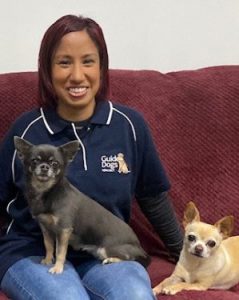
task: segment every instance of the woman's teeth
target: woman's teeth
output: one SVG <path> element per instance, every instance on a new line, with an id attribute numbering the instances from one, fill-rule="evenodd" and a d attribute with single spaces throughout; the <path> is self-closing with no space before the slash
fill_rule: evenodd
<path id="1" fill-rule="evenodd" d="M 87 88 L 85 87 L 80 87 L 78 88 L 69 88 L 69 91 L 70 95 L 75 96 L 73 97 L 78 97 L 83 95 L 87 92 Z"/>

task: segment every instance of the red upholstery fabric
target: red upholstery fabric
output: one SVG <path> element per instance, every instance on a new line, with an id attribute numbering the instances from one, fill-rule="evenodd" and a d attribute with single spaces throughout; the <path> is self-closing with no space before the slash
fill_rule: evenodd
<path id="1" fill-rule="evenodd" d="M 186 204 L 189 200 L 195 201 L 201 213 L 202 219 L 208 222 L 215 222 L 223 216 L 230 214 L 235 215 L 235 234 L 239 234 L 239 186 L 238 182 L 239 166 L 238 152 L 239 142 L 239 66 L 218 66 L 198 70 L 173 72 L 165 74 L 153 71 L 111 70 L 110 75 L 110 81 L 111 89 L 110 98 L 114 101 L 129 105 L 142 112 L 150 126 L 161 157 L 172 184 L 171 197 L 180 221 Z M 0 133 L 1 140 L 12 122 L 20 113 L 36 105 L 37 93 L 37 76 L 35 72 L 0 74 L 0 118 L 1 122 Z M 153 285 L 157 283 L 172 272 L 174 265 L 168 261 L 166 252 L 162 244 L 138 208 L 138 204 L 134 203 L 131 223 L 145 248 L 154 257 L 149 269 Z M 173 299 L 186 300 L 206 299 L 234 300 L 239 299 L 239 285 L 228 291 L 212 290 L 204 292 L 185 291 L 175 296 L 163 296 L 164 300 Z"/>

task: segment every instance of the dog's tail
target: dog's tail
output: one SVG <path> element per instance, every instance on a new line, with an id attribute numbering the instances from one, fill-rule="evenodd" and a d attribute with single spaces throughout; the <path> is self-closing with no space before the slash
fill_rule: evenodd
<path id="1" fill-rule="evenodd" d="M 141 246 L 137 245 L 127 244 L 123 244 L 125 245 L 120 245 L 108 248 L 107 249 L 107 256 L 110 257 L 118 257 L 119 259 L 126 260 L 130 260 L 139 262 L 142 265 L 146 268 L 147 268 L 151 261 L 151 259 L 150 257 Z"/>
<path id="2" fill-rule="evenodd" d="M 146 268 L 148 267 L 151 261 L 151 258 L 146 252 L 143 248 L 134 247 L 135 255 L 134 253 L 135 257 L 135 260 L 145 267 Z"/>

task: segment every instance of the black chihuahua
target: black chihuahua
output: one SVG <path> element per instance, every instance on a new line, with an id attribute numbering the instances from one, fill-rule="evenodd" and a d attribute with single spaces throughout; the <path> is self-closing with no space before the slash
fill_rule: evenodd
<path id="1" fill-rule="evenodd" d="M 55 273 L 62 273 L 69 243 L 75 250 L 83 250 L 88 252 L 97 258 L 103 261 L 103 264 L 125 260 L 134 260 L 139 262 L 146 268 L 151 260 L 141 246 L 138 239 L 132 229 L 123 221 L 114 215 L 99 204 L 78 190 L 69 182 L 65 176 L 65 170 L 69 162 L 73 160 L 79 148 L 79 141 L 73 141 L 58 147 L 45 144 L 36 146 L 19 137 L 15 136 L 14 141 L 18 155 L 23 164 L 26 177 L 26 185 L 25 194 L 32 216 L 37 219 L 43 234 L 46 255 L 41 263 L 46 264 L 52 264 L 54 256 L 54 246 L 56 241 L 56 260 L 54 265 L 48 272 Z"/>

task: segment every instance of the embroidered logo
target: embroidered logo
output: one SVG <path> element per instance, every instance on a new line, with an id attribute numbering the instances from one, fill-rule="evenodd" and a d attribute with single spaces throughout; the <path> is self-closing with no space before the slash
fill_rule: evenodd
<path id="1" fill-rule="evenodd" d="M 117 157 L 118 165 L 118 171 L 119 173 L 128 174 L 130 171 L 129 172 L 128 167 L 124 159 L 124 154 L 122 153 L 118 153 Z"/>
<path id="2" fill-rule="evenodd" d="M 118 153 L 117 155 L 113 155 L 107 156 L 105 155 L 101 156 L 101 167 L 103 172 L 115 172 L 117 171 L 118 173 L 127 174 L 130 172 L 124 158 L 124 154 L 122 153 Z"/>

